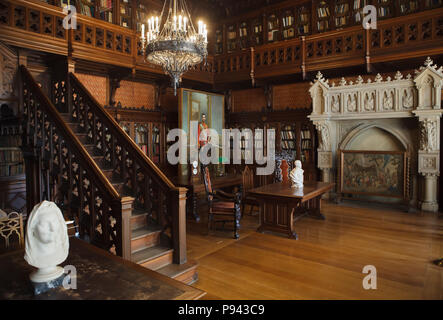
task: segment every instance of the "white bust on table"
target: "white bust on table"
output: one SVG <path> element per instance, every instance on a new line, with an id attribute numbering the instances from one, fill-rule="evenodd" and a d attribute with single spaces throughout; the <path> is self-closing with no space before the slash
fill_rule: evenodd
<path id="1" fill-rule="evenodd" d="M 31 282 L 42 283 L 57 279 L 64 274 L 64 268 L 57 266 L 65 261 L 69 252 L 69 239 L 66 224 L 63 216 L 60 210 L 55 203 L 46 201 L 41 202 L 34 207 L 28 220 L 25 247 L 25 260 L 32 266 L 39 269 L 30 275 Z"/>
<path id="2" fill-rule="evenodd" d="M 303 188 L 304 180 L 304 171 L 302 168 L 302 164 L 300 160 L 296 160 L 294 164 L 295 164 L 295 168 L 291 171 L 289 177 L 291 181 L 293 189 L 294 188 L 301 189 Z"/>

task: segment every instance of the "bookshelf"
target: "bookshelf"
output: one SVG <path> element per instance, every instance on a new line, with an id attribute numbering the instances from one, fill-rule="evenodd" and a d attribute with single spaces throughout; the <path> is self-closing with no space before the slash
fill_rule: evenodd
<path id="1" fill-rule="evenodd" d="M 285 11 L 282 18 L 282 28 L 283 26 L 282 33 L 282 37 L 284 40 L 293 38 L 295 35 L 295 19 L 294 14 L 292 10 L 285 10 Z"/>
<path id="2" fill-rule="evenodd" d="M 77 7 L 80 13 L 86 16 L 91 17 L 95 17 L 96 9 L 96 4 L 95 0 L 79 0 L 77 1 L 78 5 Z"/>
<path id="3" fill-rule="evenodd" d="M 399 0 L 399 12 L 401 15 L 408 14 L 416 12 L 420 9 L 420 5 L 419 0 Z"/>
<path id="4" fill-rule="evenodd" d="M 353 22 L 356 24 L 361 24 L 363 21 L 364 15 L 363 10 L 366 5 L 371 5 L 370 0 L 353 0 Z"/>
<path id="5" fill-rule="evenodd" d="M 218 54 L 222 54 L 223 52 L 223 32 L 221 29 L 217 29 L 215 33 L 215 53 Z"/>
<path id="6" fill-rule="evenodd" d="M 263 42 L 263 24 L 262 20 L 257 18 L 258 19 L 253 20 L 252 29 L 252 35 L 253 41 L 252 41 L 254 45 L 261 45 Z"/>
<path id="7" fill-rule="evenodd" d="M 158 125 L 154 124 L 152 130 L 152 154 L 151 159 L 152 157 L 153 162 L 157 164 L 160 163 L 160 155 L 161 151 L 160 144 L 160 129 Z"/>
<path id="8" fill-rule="evenodd" d="M 395 12 L 395 5 L 394 0 L 377 0 L 377 10 L 378 18 L 381 19 L 392 18 Z"/>
<path id="9" fill-rule="evenodd" d="M 330 30 L 331 28 L 331 22 L 330 24 L 331 16 L 331 11 L 330 4 L 326 1 L 320 1 L 316 0 L 316 11 L 315 9 L 316 16 L 316 26 L 317 32 L 325 32 Z"/>
<path id="10" fill-rule="evenodd" d="M 142 151 L 147 155 L 149 155 L 148 152 L 148 142 L 149 128 L 146 127 L 146 125 L 140 124 L 135 124 L 135 141 Z"/>
<path id="11" fill-rule="evenodd" d="M 267 25 L 267 41 L 270 42 L 274 42 L 279 40 L 280 26 L 278 17 L 274 14 L 272 14 L 268 16 Z"/>
<path id="12" fill-rule="evenodd" d="M 148 9 L 146 5 L 144 4 L 139 0 L 137 3 L 135 11 L 136 13 L 136 30 L 137 32 L 141 32 L 141 25 L 144 24 L 145 24 L 149 17 L 148 16 Z"/>
<path id="13" fill-rule="evenodd" d="M 281 147 L 282 151 L 287 151 L 293 154 L 294 158 L 297 159 L 297 155 L 296 134 L 296 127 L 291 125 L 286 125 L 282 127 L 281 132 Z"/>
<path id="14" fill-rule="evenodd" d="M 249 36 L 248 27 L 248 23 L 245 21 L 244 21 L 240 23 L 239 31 L 240 47 L 242 49 L 243 49 L 247 48 L 249 44 L 248 38 Z"/>
<path id="15" fill-rule="evenodd" d="M 234 25 L 229 25 L 227 29 L 227 51 L 230 52 L 235 51 L 237 48 L 237 37 L 236 26 Z"/>
<path id="16" fill-rule="evenodd" d="M 129 0 L 120 0 L 120 10 L 119 14 L 120 20 L 120 26 L 127 28 L 132 28 L 132 5 Z"/>
<path id="17" fill-rule="evenodd" d="M 428 9 L 432 9 L 437 8 L 443 6 L 443 0 L 425 0 L 425 8 Z"/>
<path id="18" fill-rule="evenodd" d="M 97 10 L 96 17 L 107 22 L 112 23 L 113 23 L 113 16 L 114 0 L 97 0 L 98 2 L 98 6 Z"/>
<path id="19" fill-rule="evenodd" d="M 20 148 L 16 147 L 3 148 L 3 146 L 0 150 L 0 177 L 10 177 L 20 175 L 24 173 L 24 163 L 23 154 Z"/>
<path id="20" fill-rule="evenodd" d="M 350 14 L 351 13 L 350 4 L 349 0 L 336 0 L 335 3 L 335 13 L 334 18 L 335 26 L 337 29 L 347 27 L 351 23 Z"/>
<path id="21" fill-rule="evenodd" d="M 302 6 L 297 10 L 298 12 L 297 29 L 300 36 L 309 34 L 311 30 L 311 22 L 310 24 L 311 18 L 311 12 L 309 7 L 307 6 Z"/>
<path id="22" fill-rule="evenodd" d="M 303 124 L 300 133 L 300 150 L 301 148 L 300 156 L 300 160 L 304 163 L 311 163 L 313 159 L 313 141 L 312 128 L 305 124 Z"/>

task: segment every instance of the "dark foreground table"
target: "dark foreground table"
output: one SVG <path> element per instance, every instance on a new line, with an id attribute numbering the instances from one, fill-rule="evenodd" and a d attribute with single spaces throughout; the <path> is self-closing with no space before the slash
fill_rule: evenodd
<path id="1" fill-rule="evenodd" d="M 172 300 L 191 300 L 200 298 L 206 293 L 202 291 L 120 258 L 112 255 L 103 250 L 99 249 L 76 238 L 72 238 L 70 242 L 70 251 L 68 259 L 61 266 L 71 265 L 76 267 L 77 275 L 77 289 L 67 290 L 61 287 L 37 296 L 33 296 L 33 290 L 29 281 L 29 275 L 34 269 L 25 262 L 23 250 L 12 253 L 0 255 L 0 299 L 15 300 L 27 300 L 31 299 L 44 300 Z"/>
<path id="2" fill-rule="evenodd" d="M 259 232 L 269 231 L 285 233 L 291 238 L 299 239 L 294 229 L 295 225 L 295 221 L 307 215 L 310 215 L 319 219 L 325 219 L 321 212 L 321 199 L 322 195 L 329 191 L 334 187 L 334 183 L 312 182 L 306 182 L 303 189 L 298 190 L 292 187 L 287 183 L 276 183 L 249 190 L 248 194 L 254 197 L 260 202 L 261 206 L 260 223 Z"/>

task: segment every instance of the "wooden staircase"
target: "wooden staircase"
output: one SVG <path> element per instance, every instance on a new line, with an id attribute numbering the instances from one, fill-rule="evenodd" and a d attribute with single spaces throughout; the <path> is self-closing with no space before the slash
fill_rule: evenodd
<path id="1" fill-rule="evenodd" d="M 43 115 L 42 120 L 35 121 L 27 131 L 27 138 L 33 145 L 45 146 L 45 150 L 56 150 L 57 163 L 68 164 L 61 167 L 47 163 L 40 179 L 44 180 L 51 176 L 58 176 L 55 180 L 44 181 L 43 185 L 59 184 L 61 188 L 67 188 L 68 195 L 61 198 L 54 188 L 49 187 L 47 191 L 34 197 L 33 201 L 37 203 L 42 197 L 54 201 L 78 221 L 81 230 L 80 234 L 87 234 L 93 243 L 145 267 L 190 285 L 198 279 L 197 263 L 186 259 L 185 198 L 186 190 L 174 186 L 123 131 L 73 75 L 69 74 L 68 81 L 58 84 L 58 89 L 65 85 L 67 90 L 63 89 L 63 99 L 54 94 L 54 106 L 36 85 L 28 71 L 22 67 L 23 76 L 31 83 L 26 86 L 25 96 L 28 119 L 32 122 L 36 115 Z M 100 179 L 89 179 L 89 184 L 97 183 L 97 188 L 83 185 L 81 180 L 89 175 L 88 169 Z M 97 205 L 98 198 L 115 203 L 109 205 L 109 216 L 101 204 Z M 43 151 L 37 151 L 39 164 L 50 158 Z M 77 162 L 86 164 L 87 170 L 71 170 L 69 166 L 80 166 Z M 34 177 L 36 173 L 31 171 L 34 167 L 28 156 L 29 171 L 26 176 Z M 48 131 L 54 133 L 59 131 L 60 126 L 62 134 L 53 141 Z M 53 129 L 44 121 L 51 118 L 57 119 Z M 98 191 L 102 189 L 102 194 L 113 193 L 111 200 L 101 197 Z M 117 231 L 112 229 L 116 225 L 107 225 L 112 218 L 116 218 Z M 60 106 L 61 101 L 74 103 L 72 107 Z M 36 132 L 35 128 L 48 128 L 44 134 Z M 90 219 L 83 219 L 86 215 L 98 217 Z M 87 117 L 93 118 L 92 122 L 85 121 Z M 89 206 L 85 215 L 85 202 Z M 43 110 L 31 110 L 37 106 Z M 101 237 L 100 242 L 93 239 Z M 66 152 L 62 147 L 67 144 Z M 73 93 L 70 98 L 67 92 Z M 31 131 L 34 136 L 30 138 Z"/>

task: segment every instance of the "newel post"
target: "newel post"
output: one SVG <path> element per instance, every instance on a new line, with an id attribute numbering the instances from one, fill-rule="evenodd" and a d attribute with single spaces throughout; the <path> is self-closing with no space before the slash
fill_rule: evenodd
<path id="1" fill-rule="evenodd" d="M 121 204 L 122 226 L 122 258 L 126 260 L 131 260 L 131 218 L 133 206 L 134 198 L 130 197 L 123 197 L 121 200 Z"/>
<path id="2" fill-rule="evenodd" d="M 170 207 L 172 218 L 172 237 L 174 253 L 173 254 L 173 262 L 176 264 L 183 264 L 187 262 L 186 230 L 186 200 L 187 188 L 176 188 L 170 192 Z"/>

